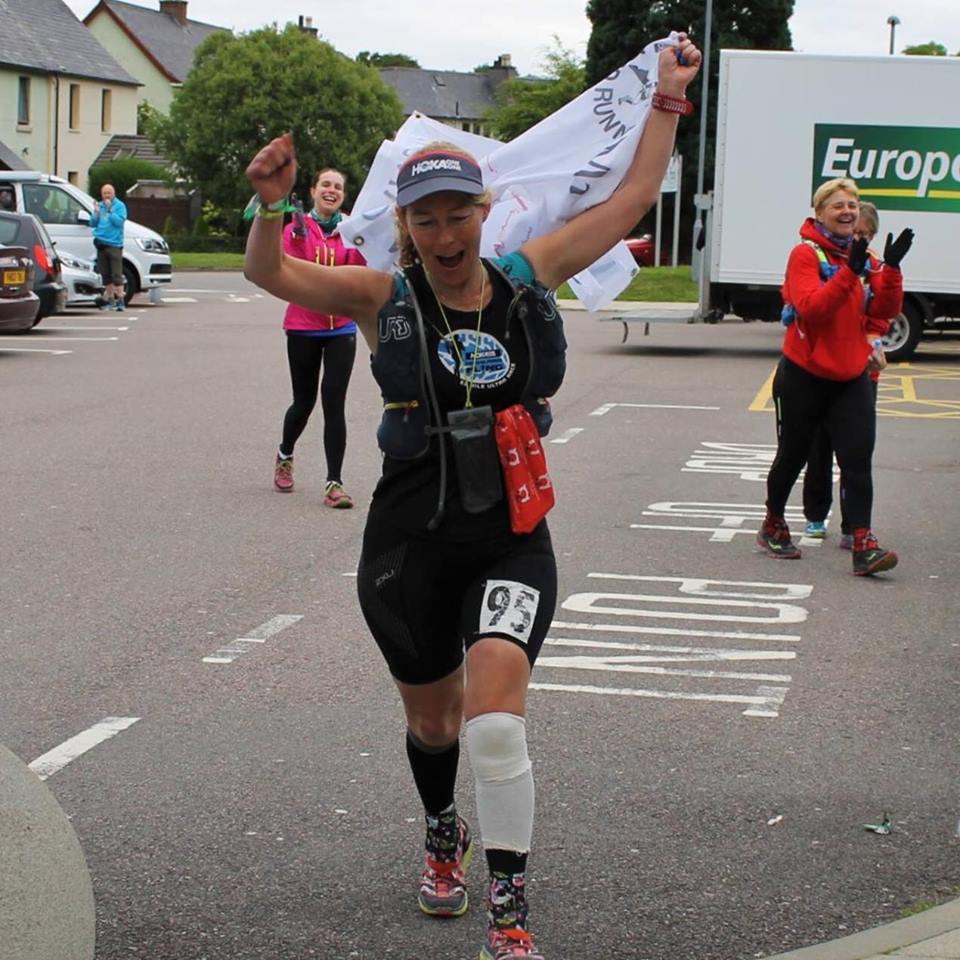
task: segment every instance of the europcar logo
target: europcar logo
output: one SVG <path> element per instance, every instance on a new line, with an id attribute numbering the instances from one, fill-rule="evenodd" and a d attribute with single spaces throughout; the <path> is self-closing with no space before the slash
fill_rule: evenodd
<path id="1" fill-rule="evenodd" d="M 856 181 L 862 198 L 872 201 L 881 209 L 935 212 L 960 212 L 960 129 L 944 127 L 894 127 L 850 124 L 832 125 L 816 124 L 815 128 L 813 178 L 813 189 L 829 179 L 846 176 Z"/>

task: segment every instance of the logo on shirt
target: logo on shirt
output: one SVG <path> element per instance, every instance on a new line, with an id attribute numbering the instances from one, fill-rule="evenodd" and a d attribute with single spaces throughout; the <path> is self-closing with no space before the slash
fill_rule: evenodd
<path id="1" fill-rule="evenodd" d="M 440 339 L 437 349 L 438 358 L 445 369 L 453 376 L 458 376 L 461 382 L 487 387 L 495 386 L 508 378 L 513 370 L 508 351 L 498 339 L 489 333 L 461 329 L 453 332 L 452 337 L 456 338 L 457 349 L 452 346 L 451 334 Z M 458 350 L 462 361 L 458 359 Z"/>

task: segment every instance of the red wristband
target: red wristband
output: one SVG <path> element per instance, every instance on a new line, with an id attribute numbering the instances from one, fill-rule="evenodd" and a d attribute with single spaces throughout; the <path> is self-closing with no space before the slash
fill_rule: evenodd
<path id="1" fill-rule="evenodd" d="M 651 102 L 653 108 L 659 110 L 684 116 L 692 115 L 694 111 L 694 106 L 692 102 L 685 98 L 678 98 L 663 94 L 658 91 L 653 96 Z"/>

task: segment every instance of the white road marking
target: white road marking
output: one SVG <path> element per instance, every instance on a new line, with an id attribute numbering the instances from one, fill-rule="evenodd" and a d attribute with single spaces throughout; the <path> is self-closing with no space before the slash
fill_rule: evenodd
<path id="1" fill-rule="evenodd" d="M 108 717 L 35 759 L 28 766 L 41 780 L 45 780 L 60 770 L 73 760 L 80 756 L 99 744 L 115 736 L 138 721 L 139 717 Z"/>
<path id="2" fill-rule="evenodd" d="M 226 302 L 231 303 L 245 303 L 250 302 L 250 298 L 235 296 L 231 296 L 226 297 Z"/>
<path id="3" fill-rule="evenodd" d="M 130 327 L 124 326 L 115 327 L 113 326 L 89 326 L 85 325 L 69 326 L 52 326 L 45 323 L 42 328 L 43 331 L 128 331 Z"/>
<path id="4" fill-rule="evenodd" d="M 554 620 L 537 665 L 542 670 L 587 671 L 620 677 L 661 676 L 672 689 L 629 688 L 587 684 L 533 683 L 531 688 L 549 691 L 744 704 L 744 716 L 777 718 L 793 675 L 769 669 L 798 659 L 796 650 L 652 643 L 607 639 L 596 634 L 649 634 L 659 638 L 680 637 L 680 644 L 695 637 L 796 644 L 800 637 L 793 634 L 714 630 L 689 630 L 684 626 L 641 625 L 608 622 L 608 618 L 650 618 L 659 621 L 720 620 L 746 624 L 804 623 L 809 611 L 797 602 L 812 595 L 813 586 L 762 581 L 731 581 L 715 579 L 593 572 L 587 577 L 639 584 L 662 585 L 665 594 L 625 593 L 573 593 L 563 601 L 560 608 L 602 618 L 604 622 L 567 622 Z M 717 684 L 738 685 L 749 684 L 748 693 L 714 692 Z M 708 687 L 704 690 L 683 690 L 684 680 Z M 591 631 L 595 640 L 575 635 Z M 750 670 L 750 660 L 760 669 Z"/>
<path id="5" fill-rule="evenodd" d="M 699 701 L 742 704 L 747 705 L 747 709 L 742 712 L 746 716 L 778 717 L 779 707 L 785 700 L 786 689 L 774 687 L 758 687 L 756 695 L 724 694 L 714 694 L 690 692 L 653 690 L 633 688 L 617 688 L 577 684 L 571 685 L 533 682 L 529 684 L 529 689 L 573 693 L 580 693 L 660 699 Z"/>
<path id="6" fill-rule="evenodd" d="M 613 402 L 604 404 L 589 414 L 592 416 L 603 416 L 616 407 L 647 409 L 668 409 L 683 410 L 706 411 L 719 411 L 721 408 L 717 406 L 705 406 L 658 404 L 628 403 Z"/>
<path id="7" fill-rule="evenodd" d="M 268 639 L 281 631 L 303 619 L 303 615 L 277 615 L 252 630 L 244 637 L 238 638 L 231 643 L 220 648 L 213 654 L 202 658 L 204 663 L 230 664 L 249 649 L 249 644 L 263 643 Z"/>
<path id="8" fill-rule="evenodd" d="M 120 337 L 56 337 L 57 342 L 101 342 L 118 341 Z M 15 339 L 22 342 L 24 338 L 22 336 L 16 337 L 0 336 L 0 340 Z"/>
<path id="9" fill-rule="evenodd" d="M 162 297 L 162 303 L 198 303 L 197 299 L 192 297 Z"/>
<path id="10" fill-rule="evenodd" d="M 652 504 L 642 512 L 644 516 L 678 519 L 707 519 L 719 521 L 719 526 L 676 525 L 653 523 L 630 523 L 630 529 L 639 529 L 710 533 L 709 542 L 732 542 L 738 534 L 756 536 L 756 530 L 766 514 L 766 507 L 762 504 L 742 504 L 699 502 L 672 502 L 666 501 Z M 805 525 L 805 520 L 801 507 L 788 507 L 785 511 L 785 517 L 788 523 L 796 528 Z M 820 546 L 823 540 L 802 538 L 806 546 Z"/>
<path id="11" fill-rule="evenodd" d="M 73 350 L 64 350 L 37 348 L 16 348 L 0 347 L 0 352 L 5 353 L 42 353 L 54 355 L 64 355 L 71 354 Z"/>
<path id="12" fill-rule="evenodd" d="M 776 445 L 715 442 L 703 442 L 683 467 L 681 472 L 689 472 L 738 475 L 740 479 L 757 482 L 765 482 L 776 453 Z"/>
<path id="13" fill-rule="evenodd" d="M 720 631 L 665 627 L 656 627 L 617 623 L 605 624 L 596 624 L 559 621 L 553 620 L 552 627 L 557 629 L 582 630 L 634 634 L 632 633 L 674 636 L 731 639 L 740 641 L 751 640 L 775 640 L 781 642 L 797 642 L 801 639 L 799 635 L 790 634 L 759 633 L 736 631 Z"/>
<path id="14" fill-rule="evenodd" d="M 583 431 L 584 428 L 570 428 L 559 436 L 550 440 L 549 442 L 555 444 L 564 444 Z"/>

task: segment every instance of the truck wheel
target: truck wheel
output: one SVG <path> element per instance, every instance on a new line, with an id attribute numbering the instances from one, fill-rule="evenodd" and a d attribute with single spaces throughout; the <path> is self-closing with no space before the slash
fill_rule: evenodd
<path id="1" fill-rule="evenodd" d="M 896 317 L 891 320 L 889 330 L 883 340 L 884 353 L 888 362 L 897 362 L 909 359 L 914 353 L 923 331 L 923 317 L 917 306 L 911 301 L 904 301 L 903 311 Z"/>
<path id="2" fill-rule="evenodd" d="M 124 289 L 124 301 L 126 305 L 130 304 L 135 294 L 139 291 L 139 287 L 136 274 L 132 267 L 125 263 L 123 265 Z"/>

